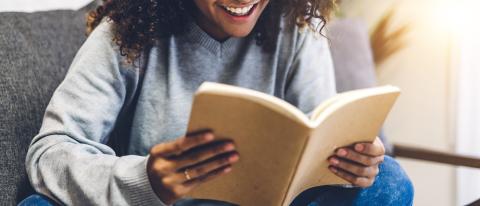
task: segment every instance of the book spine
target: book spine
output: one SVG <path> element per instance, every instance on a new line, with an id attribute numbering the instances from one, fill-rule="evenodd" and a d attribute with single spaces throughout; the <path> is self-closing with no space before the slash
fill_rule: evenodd
<path id="1" fill-rule="evenodd" d="M 283 195 L 282 202 L 281 206 L 290 206 L 288 205 L 291 203 L 287 202 L 287 196 L 290 192 L 291 188 L 291 185 L 295 176 L 296 176 L 298 168 L 305 151 L 308 141 L 311 136 L 312 132 L 313 134 L 313 129 L 310 129 L 308 136 L 306 138 L 301 150 L 302 151 L 301 154 L 296 162 L 294 169 L 294 172 L 290 178 L 287 188 L 287 192 Z"/>

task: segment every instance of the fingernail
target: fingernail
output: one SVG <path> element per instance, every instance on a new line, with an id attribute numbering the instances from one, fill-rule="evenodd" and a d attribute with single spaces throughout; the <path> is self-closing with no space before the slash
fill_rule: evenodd
<path id="1" fill-rule="evenodd" d="M 233 169 L 231 167 L 228 167 L 223 170 L 226 174 L 227 173 L 229 172 Z"/>
<path id="2" fill-rule="evenodd" d="M 347 155 L 347 151 L 344 149 L 340 149 L 337 151 L 337 155 L 340 156 L 346 156 Z"/>
<path id="3" fill-rule="evenodd" d="M 214 139 L 214 135 L 212 133 L 209 133 L 205 134 L 204 138 L 205 140 L 209 141 Z"/>
<path id="4" fill-rule="evenodd" d="M 337 169 L 333 167 L 329 167 L 329 168 L 332 172 L 336 173 L 339 171 Z"/>
<path id="5" fill-rule="evenodd" d="M 335 158 L 331 158 L 330 161 L 331 164 L 336 165 L 339 163 L 339 162 L 340 161 Z"/>
<path id="6" fill-rule="evenodd" d="M 363 151 L 364 147 L 364 145 L 362 144 L 356 144 L 355 146 L 355 150 L 358 151 Z"/>
<path id="7" fill-rule="evenodd" d="M 228 144 L 224 147 L 225 151 L 229 151 L 234 150 L 234 145 L 232 144 Z"/>
<path id="8" fill-rule="evenodd" d="M 234 155 L 229 157 L 229 162 L 235 162 L 239 160 L 239 156 L 238 155 Z"/>

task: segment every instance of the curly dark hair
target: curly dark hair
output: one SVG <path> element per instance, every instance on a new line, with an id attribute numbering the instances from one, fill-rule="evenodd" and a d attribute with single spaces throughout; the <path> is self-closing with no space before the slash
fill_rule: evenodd
<path id="1" fill-rule="evenodd" d="M 131 63 L 141 56 L 142 52 L 154 45 L 159 39 L 184 32 L 186 23 L 191 19 L 189 15 L 196 9 L 193 0 L 103 0 L 103 4 L 96 9 L 88 14 L 87 23 L 87 34 L 88 36 L 104 17 L 108 17 L 110 21 L 114 22 L 115 28 L 113 41 L 119 46 L 121 55 L 127 57 L 127 61 Z M 267 51 L 271 50 L 276 39 L 274 34 L 279 33 L 278 19 L 283 15 L 289 18 L 293 24 L 295 24 L 302 28 L 307 26 L 320 33 L 326 23 L 331 12 L 335 6 L 335 0 L 271 0 L 261 15 L 254 29 L 250 35 L 255 35 L 256 44 L 261 45 Z M 313 19 L 320 19 L 320 25 L 315 25 Z"/>

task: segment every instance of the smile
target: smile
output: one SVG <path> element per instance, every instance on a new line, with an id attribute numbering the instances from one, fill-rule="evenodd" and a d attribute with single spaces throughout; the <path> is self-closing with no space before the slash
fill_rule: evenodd
<path id="1" fill-rule="evenodd" d="M 250 15 L 256 6 L 257 6 L 258 2 L 257 2 L 253 4 L 252 4 L 242 7 L 232 7 L 221 5 L 219 6 L 222 8 L 228 13 L 231 15 L 236 16 L 246 16 Z"/>

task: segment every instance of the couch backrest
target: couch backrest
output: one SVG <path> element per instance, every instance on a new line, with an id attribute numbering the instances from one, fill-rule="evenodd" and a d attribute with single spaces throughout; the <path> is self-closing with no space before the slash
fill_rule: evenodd
<path id="1" fill-rule="evenodd" d="M 339 19 L 328 25 L 328 36 L 330 40 L 332 56 L 335 69 L 336 86 L 338 92 L 343 92 L 351 90 L 372 87 L 377 85 L 377 79 L 375 71 L 376 67 L 374 61 L 367 26 L 364 22 L 354 19 Z M 385 145 L 386 153 L 390 155 L 392 154 L 392 146 L 382 131 L 379 135 Z"/>
<path id="2" fill-rule="evenodd" d="M 330 40 L 332 56 L 335 68 L 336 83 L 338 92 L 342 92 L 350 90 L 371 87 L 376 85 L 375 65 L 370 44 L 367 26 L 364 22 L 354 19 L 339 19 L 328 25 L 328 35 Z"/>
<path id="3" fill-rule="evenodd" d="M 92 4 L 78 11 L 54 11 L 31 13 L 0 13 L 0 130 L 0 204 L 13 205 L 33 192 L 28 182 L 24 165 L 26 153 L 31 140 L 38 132 L 45 109 L 54 90 L 62 80 L 75 54 L 85 39 L 85 12 L 95 6 Z"/>

